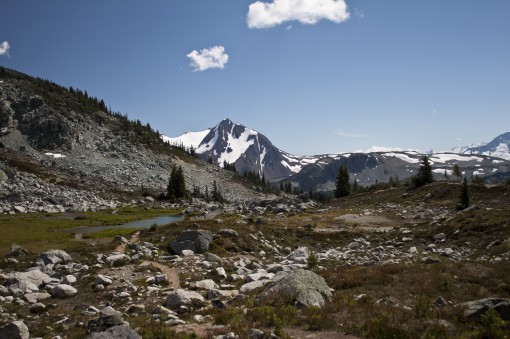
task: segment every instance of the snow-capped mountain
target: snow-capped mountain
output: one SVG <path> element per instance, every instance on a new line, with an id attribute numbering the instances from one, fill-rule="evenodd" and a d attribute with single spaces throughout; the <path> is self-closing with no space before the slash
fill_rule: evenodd
<path id="1" fill-rule="evenodd" d="M 498 157 L 503 159 L 510 160 L 510 132 L 508 132 L 498 136 L 488 143 L 483 143 L 478 145 L 474 145 L 458 148 L 453 149 L 454 152 L 465 154 L 477 154 Z"/>
<path id="2" fill-rule="evenodd" d="M 224 162 L 234 164 L 240 173 L 251 171 L 263 175 L 268 180 L 287 178 L 298 172 L 305 166 L 315 162 L 323 156 L 302 157 L 289 154 L 277 148 L 262 134 L 239 123 L 235 123 L 229 119 L 224 119 L 214 127 L 200 132 L 188 132 L 178 137 L 174 138 L 163 136 L 164 140 L 170 143 L 187 147 L 193 146 L 202 159 L 210 159 L 219 166 L 223 166 Z"/>
<path id="3" fill-rule="evenodd" d="M 295 185 L 306 191 L 310 190 L 332 190 L 340 165 L 346 165 L 352 178 L 356 177 L 360 185 L 371 185 L 377 181 L 386 182 L 391 177 L 404 180 L 416 174 L 423 154 L 416 151 L 406 151 L 379 147 L 363 152 L 309 156 L 305 157 L 292 155 L 277 148 L 262 134 L 241 124 L 233 122 L 229 119 L 225 119 L 214 127 L 200 132 L 188 132 L 176 138 L 163 137 L 164 140 L 175 145 L 193 146 L 202 159 L 210 159 L 221 167 L 225 161 L 236 166 L 240 174 L 250 170 L 264 176 L 268 180 L 276 181 L 287 178 Z M 469 147 L 454 153 L 434 153 L 428 154 L 435 178 L 443 178 L 445 173 L 451 177 L 452 167 L 456 164 L 460 166 L 465 176 L 477 175 L 488 181 L 500 181 L 510 177 L 510 160 L 508 151 L 510 132 L 496 138 L 490 143 L 476 147 Z"/>
<path id="4" fill-rule="evenodd" d="M 311 165 L 306 167 L 300 172 L 291 177 L 291 182 L 305 191 L 311 190 L 328 191 L 334 190 L 338 170 L 341 165 L 346 166 L 350 174 L 352 180 L 357 179 L 360 185 L 367 186 L 373 184 L 377 181 L 382 182 L 388 182 L 390 178 L 404 180 L 416 174 L 419 168 L 423 154 L 413 151 L 400 152 L 349 153 L 323 158 Z M 474 155 L 447 153 L 435 153 L 428 156 L 435 179 L 443 179 L 446 171 L 447 176 L 452 177 L 452 167 L 457 164 L 461 169 L 463 176 L 470 177 L 476 175 L 482 178 L 487 182 L 504 180 L 510 178 L 510 162 L 499 158 L 481 155 Z"/>

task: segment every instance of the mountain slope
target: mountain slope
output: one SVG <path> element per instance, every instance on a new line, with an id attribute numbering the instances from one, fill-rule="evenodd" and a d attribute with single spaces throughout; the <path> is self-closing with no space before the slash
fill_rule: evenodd
<path id="1" fill-rule="evenodd" d="M 196 148 L 196 152 L 202 159 L 210 159 L 215 164 L 222 166 L 225 161 L 231 164 L 235 164 L 237 169 L 241 173 L 251 171 L 263 175 L 268 180 L 284 179 L 299 171 L 305 166 L 315 162 L 323 156 L 309 157 L 300 157 L 291 155 L 279 149 L 272 144 L 269 139 L 262 134 L 241 124 L 232 122 L 230 119 L 224 119 L 214 127 L 201 132 L 189 132 L 175 138 L 171 138 L 164 136 L 163 140 L 171 143 L 182 144 L 186 147 L 192 146 Z M 205 135 L 200 143 L 196 147 L 196 141 L 203 133 Z"/>
<path id="2" fill-rule="evenodd" d="M 9 179 L 16 180 L 15 169 L 37 175 L 42 180 L 51 180 L 63 185 L 71 185 L 85 191 L 101 192 L 105 195 L 125 198 L 145 192 L 162 193 L 167 185 L 170 171 L 173 165 L 182 166 L 188 190 L 197 185 L 202 192 L 216 180 L 223 196 L 229 200 L 253 200 L 257 195 L 234 180 L 232 174 L 200 161 L 177 148 L 170 146 L 161 140 L 159 133 L 138 121 L 131 121 L 119 113 L 108 112 L 103 101 L 88 96 L 85 92 L 60 86 L 49 81 L 35 78 L 9 69 L 0 68 L 0 77 L 3 81 L 0 85 L 0 169 L 4 167 Z M 6 186 L 8 195 L 15 186 Z M 24 201 L 26 197 L 18 196 L 18 200 Z"/>
<path id="3" fill-rule="evenodd" d="M 468 146 L 458 149 L 453 149 L 459 151 L 459 153 L 466 154 L 477 154 L 498 157 L 503 159 L 510 160 L 510 132 L 507 132 L 498 136 L 488 143 L 484 143 L 480 145 Z"/>

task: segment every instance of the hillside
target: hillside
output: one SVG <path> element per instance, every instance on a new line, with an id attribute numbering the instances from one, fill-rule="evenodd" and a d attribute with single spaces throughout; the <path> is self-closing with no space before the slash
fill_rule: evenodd
<path id="1" fill-rule="evenodd" d="M 119 200 L 126 201 L 146 193 L 157 195 L 165 190 L 171 167 L 175 165 L 182 166 L 189 191 L 196 185 L 204 191 L 206 186 L 212 187 L 215 179 L 222 190 L 222 194 L 228 199 L 244 201 L 254 199 L 256 194 L 231 178 L 232 174 L 228 173 L 190 156 L 180 148 L 172 147 L 161 140 L 160 135 L 147 124 L 143 124 L 139 121 L 131 121 L 124 115 L 109 111 L 103 101 L 88 96 L 86 92 L 57 85 L 49 81 L 34 78 L 2 67 L 0 74 L 3 81 L 0 85 L 0 149 L 3 197 L 26 208 L 36 205 L 60 205 L 77 206 L 81 204 L 75 197 L 79 196 L 78 191 L 86 191 L 98 198 L 94 206 L 99 207 L 103 205 L 116 206 Z M 61 192 L 60 203 L 52 203 L 49 197 L 56 188 L 65 188 L 66 192 Z M 40 189 L 34 189 L 37 185 L 45 187 Z M 19 185 L 24 182 L 29 185 Z"/>

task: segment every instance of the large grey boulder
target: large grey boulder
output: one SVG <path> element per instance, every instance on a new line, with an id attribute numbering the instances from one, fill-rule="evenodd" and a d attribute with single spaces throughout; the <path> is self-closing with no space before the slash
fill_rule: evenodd
<path id="1" fill-rule="evenodd" d="M 172 308 L 177 308 L 181 306 L 197 306 L 199 307 L 203 305 L 205 301 L 204 297 L 200 294 L 196 292 L 192 291 L 188 291 L 183 289 L 178 289 L 170 292 L 167 296 L 167 298 L 164 303 L 164 306 Z"/>
<path id="2" fill-rule="evenodd" d="M 58 299 L 62 299 L 69 298 L 74 296 L 78 293 L 77 289 L 69 285 L 63 284 L 59 284 L 52 288 L 51 293 L 52 297 Z"/>
<path id="3" fill-rule="evenodd" d="M 122 325 L 113 326 L 102 332 L 97 332 L 93 333 L 86 337 L 86 339 L 142 339 L 142 337 L 126 324 Z"/>
<path id="4" fill-rule="evenodd" d="M 39 258 L 44 262 L 44 265 L 53 264 L 59 263 L 65 261 L 71 261 L 72 257 L 66 252 L 62 250 L 51 250 L 41 254 Z"/>
<path id="5" fill-rule="evenodd" d="M 332 296 L 330 289 L 322 277 L 313 272 L 308 270 L 299 269 L 288 273 L 277 274 L 274 279 L 267 287 L 257 298 L 258 303 L 265 303 L 276 297 L 281 298 L 288 302 L 292 302 L 297 306 L 315 306 L 320 307 L 324 306 L 326 301 L 330 301 Z"/>
<path id="6" fill-rule="evenodd" d="M 481 316 L 489 309 L 494 309 L 504 321 L 510 321 L 510 299 L 498 298 L 484 298 L 486 299 L 481 299 L 463 303 L 458 306 L 464 308 L 464 316 L 470 320 L 479 321 Z"/>
<path id="7" fill-rule="evenodd" d="M 7 285 L 18 284 L 32 284 L 38 287 L 42 285 L 50 283 L 52 279 L 49 275 L 37 269 L 33 269 L 25 272 L 17 272 L 6 274 Z"/>
<path id="8" fill-rule="evenodd" d="M 13 322 L 8 324 L 0 328 L 0 339 L 28 339 L 29 337 L 29 331 L 27 327 L 23 322 L 24 321 L 15 321 Z"/>
<path id="9" fill-rule="evenodd" d="M 208 251 L 210 242 L 214 239 L 213 238 L 211 231 L 205 230 L 186 230 L 179 235 L 175 241 L 169 244 L 169 249 L 173 252 L 180 255 L 183 250 L 190 250 L 196 253 L 203 253 Z"/>

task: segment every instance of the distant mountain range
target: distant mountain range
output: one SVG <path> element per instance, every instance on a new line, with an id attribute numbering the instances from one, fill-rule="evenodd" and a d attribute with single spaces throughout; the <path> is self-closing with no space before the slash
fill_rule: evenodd
<path id="1" fill-rule="evenodd" d="M 488 143 L 484 143 L 477 145 L 473 145 L 462 147 L 452 149 L 453 152 L 463 154 L 475 154 L 492 156 L 497 157 L 508 160 L 510 160 L 510 132 L 507 132 L 498 136 Z"/>
<path id="2" fill-rule="evenodd" d="M 214 127 L 198 132 L 188 132 L 174 138 L 163 136 L 164 141 L 174 144 L 181 144 L 187 147 L 192 146 L 201 158 L 211 160 L 219 166 L 223 166 L 224 161 L 235 165 L 239 172 L 253 171 L 265 176 L 269 181 L 289 180 L 304 190 L 316 190 L 329 191 L 334 189 L 334 184 L 340 165 L 346 165 L 352 177 L 356 177 L 360 185 L 369 185 L 379 181 L 388 181 L 390 177 L 403 180 L 415 174 L 418 168 L 422 154 L 411 151 L 400 151 L 361 153 L 328 154 L 302 157 L 290 154 L 277 148 L 262 134 L 241 124 L 233 122 L 229 119 L 225 119 Z M 510 133 L 505 133 L 487 144 L 456 149 L 451 153 L 434 153 L 429 155 L 433 168 L 434 175 L 438 178 L 444 177 L 444 174 L 451 175 L 451 169 L 456 163 L 460 166 L 466 176 L 478 175 L 488 181 L 500 181 L 510 177 L 510 156 L 509 147 Z"/>

